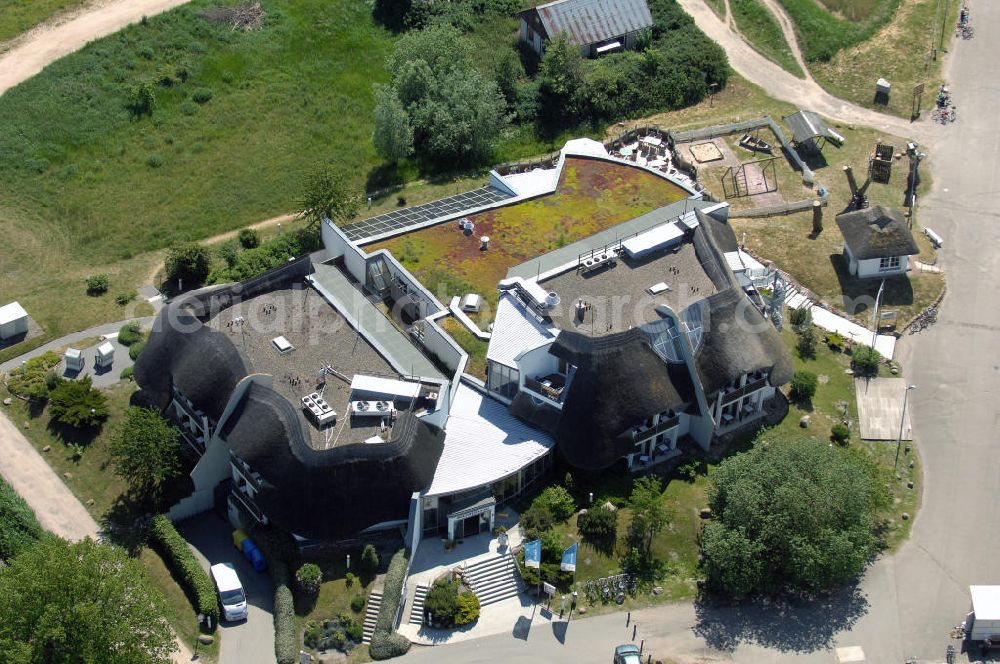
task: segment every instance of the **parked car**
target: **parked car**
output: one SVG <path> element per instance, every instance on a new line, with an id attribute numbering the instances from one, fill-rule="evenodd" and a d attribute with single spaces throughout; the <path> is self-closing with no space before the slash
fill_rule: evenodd
<path id="1" fill-rule="evenodd" d="M 223 618 L 228 621 L 235 621 L 246 620 L 248 613 L 248 607 L 244 590 L 232 563 L 219 563 L 211 566 L 211 575 L 216 586 L 223 613 Z"/>
<path id="2" fill-rule="evenodd" d="M 641 664 L 641 654 L 639 648 L 633 644 L 626 644 L 616 646 L 613 664 Z"/>

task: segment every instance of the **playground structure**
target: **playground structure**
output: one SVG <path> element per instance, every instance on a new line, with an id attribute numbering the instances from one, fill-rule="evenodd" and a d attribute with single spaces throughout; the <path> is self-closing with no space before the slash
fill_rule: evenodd
<path id="1" fill-rule="evenodd" d="M 884 184 L 888 183 L 891 177 L 892 161 L 895 150 L 894 146 L 878 143 L 875 148 L 875 153 L 869 158 L 869 176 L 872 181 Z"/>
<path id="2" fill-rule="evenodd" d="M 737 198 L 773 192 L 778 190 L 776 167 L 777 156 L 764 159 L 742 163 L 737 167 L 730 166 L 720 177 L 726 199 Z"/>

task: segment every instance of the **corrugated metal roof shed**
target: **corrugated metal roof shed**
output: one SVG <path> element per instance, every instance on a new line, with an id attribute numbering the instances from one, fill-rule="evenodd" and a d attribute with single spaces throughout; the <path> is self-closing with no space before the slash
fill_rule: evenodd
<path id="1" fill-rule="evenodd" d="M 796 113 L 782 118 L 792 131 L 794 141 L 798 143 L 803 143 L 816 138 L 833 138 L 832 133 L 818 114 L 811 111 L 801 110 Z"/>
<path id="2" fill-rule="evenodd" d="M 554 447 L 555 443 L 551 437 L 511 415 L 503 404 L 462 383 L 458 386 L 447 423 L 444 448 L 432 481 L 426 495 L 440 495 L 460 492 L 497 481 L 542 457 Z"/>
<path id="3" fill-rule="evenodd" d="M 594 43 L 617 37 L 652 26 L 653 22 L 646 0 L 558 0 L 535 8 L 548 36 L 552 38 L 564 32 L 572 43 L 581 45 Z"/>

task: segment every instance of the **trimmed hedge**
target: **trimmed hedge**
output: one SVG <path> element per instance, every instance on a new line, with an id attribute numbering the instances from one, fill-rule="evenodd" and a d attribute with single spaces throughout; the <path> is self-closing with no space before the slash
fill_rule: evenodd
<path id="1" fill-rule="evenodd" d="M 410 641 L 393 630 L 405 579 L 407 567 L 407 553 L 403 548 L 394 554 L 390 562 L 386 574 L 382 600 L 370 645 L 369 654 L 375 660 L 383 660 L 404 655 L 410 649 Z"/>
<path id="2" fill-rule="evenodd" d="M 192 602 L 197 612 L 212 618 L 213 630 L 219 623 L 220 609 L 213 584 L 208 574 L 201 566 L 184 539 L 165 515 L 158 515 L 150 522 L 150 538 L 155 547 L 163 558 L 174 577 Z"/>
<path id="3" fill-rule="evenodd" d="M 39 540 L 43 536 L 43 531 L 33 511 L 23 498 L 8 484 L 0 476 L 0 560 L 9 560 Z"/>
<path id="4" fill-rule="evenodd" d="M 298 636 L 295 624 L 294 599 L 290 584 L 290 574 L 287 564 L 281 559 L 271 561 L 272 577 L 274 584 L 274 612 L 273 616 L 275 632 L 275 639 L 274 646 L 277 664 L 295 664 L 298 660 Z"/>

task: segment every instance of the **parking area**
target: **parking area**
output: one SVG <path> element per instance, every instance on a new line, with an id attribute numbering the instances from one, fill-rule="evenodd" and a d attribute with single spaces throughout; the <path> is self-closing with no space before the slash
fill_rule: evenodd
<path id="1" fill-rule="evenodd" d="M 859 424 L 862 438 L 868 440 L 896 440 L 900 433 L 900 427 L 902 418 L 902 440 L 912 440 L 912 428 L 910 424 L 909 412 L 903 413 L 903 403 L 906 390 L 906 381 L 901 378 L 886 378 L 864 379 L 859 378 L 855 380 Z"/>
<path id="2" fill-rule="evenodd" d="M 191 546 L 206 572 L 211 565 L 221 562 L 230 562 L 234 564 L 246 594 L 249 606 L 248 619 L 241 623 L 221 623 L 222 638 L 219 660 L 220 664 L 273 661 L 274 644 L 273 611 L 273 590 L 268 572 L 258 573 L 234 546 L 231 537 L 232 529 L 229 523 L 212 511 L 179 523 L 178 528 Z"/>
<path id="3" fill-rule="evenodd" d="M 456 215 L 506 200 L 512 197 L 507 193 L 489 186 L 455 195 L 424 204 L 405 208 L 353 223 L 342 229 L 352 241 L 368 238 L 438 219 Z"/>

